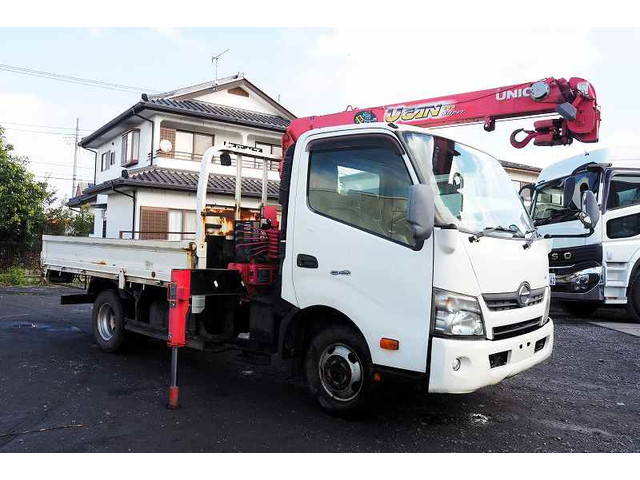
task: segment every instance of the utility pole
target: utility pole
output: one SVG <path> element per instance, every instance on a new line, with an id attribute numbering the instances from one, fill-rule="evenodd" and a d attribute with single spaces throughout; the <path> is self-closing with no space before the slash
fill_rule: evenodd
<path id="1" fill-rule="evenodd" d="M 71 197 L 74 197 L 75 195 L 77 183 L 77 169 L 78 153 L 79 131 L 79 119 L 77 116 L 76 121 L 75 135 L 74 148 L 73 171 L 72 178 L 72 188 Z"/>

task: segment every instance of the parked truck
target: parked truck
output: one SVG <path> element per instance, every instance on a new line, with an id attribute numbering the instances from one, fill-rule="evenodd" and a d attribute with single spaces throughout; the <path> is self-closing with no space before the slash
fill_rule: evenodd
<path id="1" fill-rule="evenodd" d="M 503 380 L 548 359 L 553 349 L 553 323 L 549 317 L 548 241 L 541 239 L 500 162 L 484 152 L 418 127 L 483 122 L 486 130 L 492 130 L 496 120 L 557 112 L 561 118 L 539 121 L 524 141 L 511 140 L 518 147 L 530 140 L 539 145 L 565 144 L 574 139 L 596 142 L 599 116 L 593 89 L 584 79 L 551 79 L 459 95 L 293 120 L 283 138 L 279 208 L 263 206 L 257 219 L 242 220 L 237 206 L 232 229 L 221 220 L 218 208 L 207 204 L 207 177 L 212 158 L 219 157 L 222 164 L 231 164 L 231 155 L 265 157 L 257 150 L 233 144 L 210 148 L 202 160 L 195 211 L 200 219 L 194 241 L 134 240 L 43 236 L 42 264 L 52 280 L 80 274 L 89 279 L 85 294 L 64 296 L 62 303 L 93 303 L 92 323 L 96 342 L 106 352 L 118 351 L 132 332 L 164 340 L 173 349 L 169 406 L 178 406 L 177 357 L 180 346 L 206 349 L 226 344 L 253 353 L 293 360 L 305 374 L 310 392 L 324 409 L 344 413 L 361 407 L 379 381 L 397 373 L 424 383 L 429 392 L 466 393 Z"/>
<path id="2" fill-rule="evenodd" d="M 551 293 L 573 314 L 589 315 L 602 305 L 626 306 L 630 318 L 636 322 L 640 321 L 640 162 L 636 152 L 623 149 L 599 149 L 558 162 L 542 170 L 536 184 L 529 187 L 532 191 L 531 214 L 540 232 L 552 240 L 553 246 L 549 256 Z"/>

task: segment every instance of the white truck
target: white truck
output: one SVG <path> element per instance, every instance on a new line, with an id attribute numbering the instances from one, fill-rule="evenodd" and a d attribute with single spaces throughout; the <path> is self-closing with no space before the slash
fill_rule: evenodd
<path id="1" fill-rule="evenodd" d="M 640 161 L 634 151 L 620 149 L 599 149 L 558 162 L 542 170 L 536 184 L 531 186 L 532 193 L 531 214 L 540 233 L 553 240 L 552 249 L 549 255 L 551 291 L 553 297 L 559 299 L 570 312 L 579 315 L 589 315 L 602 305 L 615 305 L 626 306 L 632 321 L 640 322 Z M 595 207 L 589 212 L 589 198 Z"/>
<path id="2" fill-rule="evenodd" d="M 295 361 L 305 373 L 311 393 L 326 410 L 345 413 L 361 407 L 376 384 L 388 375 L 400 374 L 420 380 L 433 393 L 466 393 L 498 382 L 544 361 L 552 354 L 554 335 L 549 313 L 548 261 L 549 242 L 539 237 L 507 174 L 496 159 L 478 150 L 416 127 L 478 121 L 478 114 L 490 131 L 496 119 L 549 112 L 557 104 L 562 117 L 559 124 L 538 126 L 528 135 L 545 146 L 566 142 L 572 130 L 572 105 L 591 99 L 592 88 L 579 79 L 546 81 L 466 94 L 460 105 L 451 97 L 294 120 L 283 137 L 279 210 L 266 206 L 255 221 L 241 220 L 237 210 L 232 235 L 206 201 L 208 169 L 214 155 L 227 166 L 233 155 L 261 155 L 236 146 L 209 149 L 202 159 L 196 212 L 200 219 L 194 242 L 43 237 L 42 262 L 50 279 L 62 279 L 76 273 L 88 277 L 87 293 L 63 297 L 63 303 L 93 303 L 92 323 L 97 344 L 105 351 L 118 351 L 131 331 L 165 340 L 173 350 L 169 406 L 178 406 L 177 351 L 183 345 L 202 349 L 223 344 Z M 495 110 L 474 111 L 474 100 L 485 102 L 491 97 Z"/>

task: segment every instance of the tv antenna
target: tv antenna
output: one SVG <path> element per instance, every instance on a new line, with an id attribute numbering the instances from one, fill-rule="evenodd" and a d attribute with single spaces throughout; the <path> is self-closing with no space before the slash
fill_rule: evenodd
<path id="1" fill-rule="evenodd" d="M 231 49 L 227 49 L 216 55 L 211 57 L 211 62 L 215 64 L 215 82 L 217 85 L 218 75 L 218 62 L 220 58 L 221 57 Z"/>

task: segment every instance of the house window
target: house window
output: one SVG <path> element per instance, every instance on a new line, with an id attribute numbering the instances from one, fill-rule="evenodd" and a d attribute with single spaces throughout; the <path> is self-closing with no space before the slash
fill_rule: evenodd
<path id="1" fill-rule="evenodd" d="M 207 149 L 214 145 L 214 136 L 205 134 L 185 131 L 176 131 L 175 138 L 175 159 L 196 160 L 200 160 Z"/>
<path id="2" fill-rule="evenodd" d="M 137 164 L 139 159 L 139 143 L 140 131 L 136 129 L 128 132 L 122 136 L 122 145 L 121 166 L 128 166 Z"/>
<path id="3" fill-rule="evenodd" d="M 139 239 L 161 239 L 166 240 L 167 236 L 169 221 L 168 209 L 146 207 L 140 207 L 140 228 Z"/>
<path id="4" fill-rule="evenodd" d="M 110 152 L 108 151 L 106 152 L 101 154 L 101 168 L 100 166 L 101 171 L 104 171 L 108 169 L 110 165 Z"/>
<path id="5" fill-rule="evenodd" d="M 115 163 L 115 152 L 113 151 L 108 151 L 102 154 L 101 155 L 101 164 L 100 168 L 102 172 L 110 168 L 110 166 L 114 165 Z"/>

